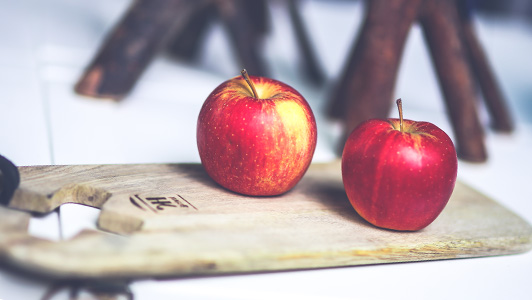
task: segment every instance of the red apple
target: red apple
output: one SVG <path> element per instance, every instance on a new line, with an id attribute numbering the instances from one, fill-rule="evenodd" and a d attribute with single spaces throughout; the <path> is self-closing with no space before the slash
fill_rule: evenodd
<path id="1" fill-rule="evenodd" d="M 424 228 L 434 221 L 446 205 L 453 191 L 457 175 L 457 157 L 455 147 L 446 133 L 432 123 L 403 120 L 402 116 L 401 99 L 396 101 L 399 109 L 400 119 L 374 119 L 365 121 L 352 131 L 346 142 L 342 156 L 342 176 L 345 190 L 350 202 L 359 215 L 375 226 L 394 230 L 415 231 Z"/>
<path id="2" fill-rule="evenodd" d="M 248 195 L 263 196 L 279 195 L 286 192 L 296 185 L 310 165 L 317 141 L 317 129 L 313 112 L 304 98 L 293 88 L 281 82 L 269 78 L 250 76 L 243 69 L 242 74 L 222 83 L 209 95 L 202 107 L 197 124 L 197 144 L 202 164 L 210 177 L 220 185 L 235 192 Z"/>

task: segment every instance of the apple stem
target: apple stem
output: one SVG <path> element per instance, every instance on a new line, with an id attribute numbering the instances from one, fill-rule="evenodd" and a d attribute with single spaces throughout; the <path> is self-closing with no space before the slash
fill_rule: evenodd
<path id="1" fill-rule="evenodd" d="M 400 98 L 396 100 L 396 103 L 398 108 L 400 120 L 400 131 L 403 132 L 403 117 L 402 102 L 401 98 Z"/>
<path id="2" fill-rule="evenodd" d="M 259 99 L 257 93 L 257 92 L 254 85 L 250 79 L 250 78 L 245 68 L 241 72 L 242 75 L 247 83 L 250 87 L 254 98 Z"/>

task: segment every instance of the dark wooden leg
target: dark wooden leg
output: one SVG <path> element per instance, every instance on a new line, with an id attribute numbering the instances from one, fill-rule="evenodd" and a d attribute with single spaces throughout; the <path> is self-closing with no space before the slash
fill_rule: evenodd
<path id="1" fill-rule="evenodd" d="M 168 45 L 168 50 L 170 54 L 178 58 L 186 60 L 193 60 L 197 58 L 200 52 L 201 44 L 204 40 L 205 35 L 210 25 L 216 20 L 217 14 L 216 6 L 211 2 L 207 2 L 195 12 L 190 17 L 184 26 L 177 32 Z"/>
<path id="2" fill-rule="evenodd" d="M 76 85 L 75 90 L 78 94 L 99 98 L 107 98 L 119 100 L 128 94 L 143 71 L 174 30 L 183 24 L 196 2 L 188 0 L 136 0 L 124 17 L 117 25 L 105 41 L 102 47 Z"/>
<path id="3" fill-rule="evenodd" d="M 261 37 L 265 36 L 270 30 L 271 25 L 270 22 L 271 17 L 269 12 L 268 0 L 256 0 L 248 1 L 242 0 L 238 3 L 241 5 L 251 21 L 249 25 L 253 27 L 255 32 Z"/>
<path id="4" fill-rule="evenodd" d="M 317 85 L 322 85 L 325 81 L 325 76 L 316 56 L 313 46 L 312 46 L 301 15 L 299 9 L 299 0 L 289 0 L 288 3 L 291 22 L 294 29 L 301 55 L 303 59 L 301 62 L 301 68 L 308 79 L 313 83 Z"/>
<path id="5" fill-rule="evenodd" d="M 250 0 L 234 0 L 230 1 L 218 1 L 217 3 L 219 14 L 226 27 L 238 58 L 240 65 L 240 69 L 246 69 L 251 75 L 260 76 L 268 76 L 269 71 L 261 54 L 261 49 L 262 35 L 258 33 L 257 28 L 253 23 L 253 14 L 248 13 L 249 7 L 243 3 Z"/>
<path id="6" fill-rule="evenodd" d="M 513 121 L 509 113 L 506 103 L 493 72 L 490 66 L 489 61 L 476 35 L 472 21 L 471 10 L 469 6 L 472 1 L 460 0 L 456 0 L 456 4 L 459 10 L 460 22 L 461 30 L 463 34 L 463 38 L 474 75 L 477 80 L 481 90 L 489 113 L 491 118 L 491 125 L 493 129 L 502 132 L 509 132 L 513 131 L 514 127 Z"/>
<path id="7" fill-rule="evenodd" d="M 344 139 L 340 141 L 340 149 L 343 149 L 344 142 L 350 132 L 361 122 L 371 118 L 386 118 L 390 108 L 398 69 L 407 35 L 417 16 L 422 0 L 372 0 L 367 2 L 366 14 L 364 22 L 357 40 L 354 45 L 346 66 L 333 95 L 329 112 L 330 117 L 343 119 L 346 126 Z"/>
<path id="8" fill-rule="evenodd" d="M 442 0 L 425 0 L 419 19 L 426 39 L 439 80 L 440 86 L 444 96 L 448 112 L 454 129 L 457 152 L 460 159 L 476 162 L 482 162 L 488 158 L 484 144 L 483 130 L 479 121 L 475 102 L 476 96 L 475 92 L 474 79 L 470 70 L 466 52 L 461 39 L 457 10 L 454 1 Z"/>

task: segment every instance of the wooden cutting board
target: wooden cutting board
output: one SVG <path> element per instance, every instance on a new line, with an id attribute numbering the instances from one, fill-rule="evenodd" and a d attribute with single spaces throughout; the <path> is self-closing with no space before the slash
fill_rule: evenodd
<path id="1" fill-rule="evenodd" d="M 528 251 L 532 246 L 532 227 L 513 213 L 459 181 L 448 205 L 435 222 L 425 229 L 417 232 L 401 232 L 379 229 L 362 220 L 350 205 L 343 189 L 339 162 L 328 164 L 314 164 L 295 188 L 286 194 L 276 197 L 246 197 L 225 190 L 212 181 L 199 164 L 101 165 L 20 167 L 21 183 L 8 208 L 0 208 L 0 260 L 17 268 L 53 277 L 73 279 L 171 277 L 270 271 L 447 259 L 512 254 Z M 55 242 L 28 236 L 27 227 L 31 212 L 46 213 L 67 202 L 79 203 L 101 208 L 98 224 L 102 231 L 84 231 L 71 239 Z"/>

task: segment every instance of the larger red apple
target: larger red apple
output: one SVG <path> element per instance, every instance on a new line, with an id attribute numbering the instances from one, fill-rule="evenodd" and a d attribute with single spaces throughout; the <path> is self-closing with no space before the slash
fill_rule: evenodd
<path id="1" fill-rule="evenodd" d="M 401 119 L 374 119 L 363 122 L 351 133 L 345 145 L 342 157 L 342 174 L 345 190 L 352 205 L 362 218 L 379 227 L 397 230 L 414 231 L 424 228 L 434 221 L 446 205 L 453 191 L 457 175 L 457 156 L 453 143 L 446 133 L 432 123 L 403 120 L 400 100 L 397 100 Z"/>
<path id="2" fill-rule="evenodd" d="M 311 162 L 317 141 L 317 131 L 315 119 L 310 107 L 304 98 L 293 88 L 279 81 L 262 77 L 248 77 L 244 70 L 242 76 L 235 77 L 219 85 L 207 98 L 200 112 L 197 124 L 197 143 L 202 164 L 209 176 L 223 187 L 241 194 L 264 196 L 278 195 L 287 192 L 301 179 Z"/>

